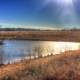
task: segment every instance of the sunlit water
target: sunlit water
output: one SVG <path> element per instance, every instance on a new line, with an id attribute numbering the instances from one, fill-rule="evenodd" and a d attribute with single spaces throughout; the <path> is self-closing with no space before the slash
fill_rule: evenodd
<path id="1" fill-rule="evenodd" d="M 16 61 L 20 61 L 21 59 L 28 58 L 31 56 L 33 56 L 30 58 L 34 58 L 34 56 L 37 57 L 42 55 L 43 57 L 46 56 L 54 54 L 61 54 L 59 53 L 71 50 L 78 50 L 80 47 L 80 43 L 70 42 L 62 42 L 48 41 L 33 41 L 19 40 L 10 40 L 12 41 L 7 40 L 6 41 L 5 40 L 1 46 L 0 44 L 0 55 L 3 57 L 1 59 L 4 59 L 2 60 L 4 64 L 5 63 L 12 63 Z"/>

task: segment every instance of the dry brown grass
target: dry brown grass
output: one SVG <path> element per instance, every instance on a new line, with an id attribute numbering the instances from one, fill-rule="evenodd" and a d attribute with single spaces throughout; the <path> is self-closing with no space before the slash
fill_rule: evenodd
<path id="1" fill-rule="evenodd" d="M 53 30 L 55 31 L 0 31 L 0 39 L 4 40 L 5 39 L 17 39 L 18 40 L 19 39 L 24 40 L 28 39 L 26 40 L 45 40 L 49 41 L 47 40 L 51 41 L 49 40 L 54 41 L 52 40 L 57 41 L 74 41 L 79 42 L 80 40 L 80 34 L 79 36 L 80 32 L 80 29 L 79 31 L 73 30 L 75 31 L 65 30 L 60 30 L 62 31 L 58 30 Z"/>
<path id="2" fill-rule="evenodd" d="M 25 60 L 22 62 L 17 63 L 9 65 L 2 66 L 0 69 L 0 80 L 80 80 L 80 50 L 76 51 L 68 51 L 62 54 L 54 55 L 55 56 L 50 56 L 43 58 L 36 59 L 32 60 L 27 60 L 27 61 Z"/>

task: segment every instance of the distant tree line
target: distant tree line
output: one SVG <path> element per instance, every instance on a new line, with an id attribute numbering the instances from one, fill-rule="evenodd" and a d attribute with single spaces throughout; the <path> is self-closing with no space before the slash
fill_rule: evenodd
<path id="1" fill-rule="evenodd" d="M 47 30 L 49 29 L 44 30 L 40 29 L 36 29 L 24 28 L 0 28 L 0 31 L 54 31 L 52 30 Z"/>

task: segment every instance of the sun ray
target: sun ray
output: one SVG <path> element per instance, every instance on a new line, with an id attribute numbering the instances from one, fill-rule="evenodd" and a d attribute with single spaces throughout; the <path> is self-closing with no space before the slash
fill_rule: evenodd
<path id="1" fill-rule="evenodd" d="M 62 25 L 64 26 L 68 25 L 66 26 L 70 26 L 73 25 L 77 23 L 77 19 L 76 14 L 74 7 L 75 6 L 74 3 L 76 1 L 72 0 L 44 0 L 44 7 L 46 7 L 48 5 L 52 5 L 53 2 L 53 5 L 56 4 L 56 10 L 60 10 L 60 12 L 58 16 L 59 16 L 59 20 Z M 54 13 L 54 10 L 53 11 Z"/>

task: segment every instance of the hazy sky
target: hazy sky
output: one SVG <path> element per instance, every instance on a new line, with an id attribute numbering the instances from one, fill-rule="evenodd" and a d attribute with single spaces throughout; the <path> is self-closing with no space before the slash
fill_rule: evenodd
<path id="1" fill-rule="evenodd" d="M 0 24 L 4 24 L 8 25 L 10 24 L 14 25 L 15 24 L 20 25 L 24 25 L 28 27 L 27 25 L 31 25 L 33 28 L 36 24 L 37 26 L 40 25 L 47 25 L 51 27 L 55 25 L 59 27 L 79 27 L 80 23 L 80 0 L 0 0 Z"/>

